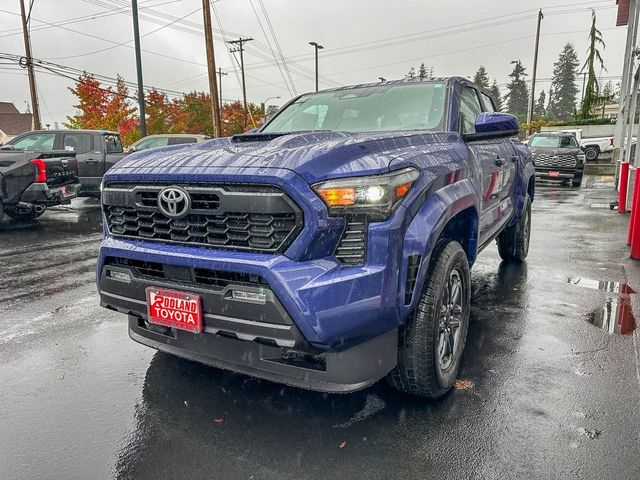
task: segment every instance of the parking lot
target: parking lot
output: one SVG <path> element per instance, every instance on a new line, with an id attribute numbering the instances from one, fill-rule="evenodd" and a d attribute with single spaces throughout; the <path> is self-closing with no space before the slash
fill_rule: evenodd
<path id="1" fill-rule="evenodd" d="M 75 200 L 71 206 L 55 208 L 33 223 L 21 225 L 6 219 L 0 233 L 0 477 L 5 479 L 188 478 L 323 478 L 336 471 L 346 478 L 640 478 L 640 465 L 636 462 L 639 416 L 638 341 L 631 312 L 640 278 L 625 249 L 626 218 L 606 208 L 614 193 L 609 178 L 587 177 L 579 190 L 552 184 L 538 185 L 533 211 L 531 251 L 525 265 L 503 265 L 493 246 L 484 251 L 472 272 L 472 311 L 467 347 L 456 389 L 438 402 L 401 395 L 382 382 L 356 394 L 336 395 L 309 392 L 218 370 L 156 352 L 128 339 L 125 316 L 100 308 L 94 280 L 95 260 L 102 234 L 100 208 L 96 199 Z"/>

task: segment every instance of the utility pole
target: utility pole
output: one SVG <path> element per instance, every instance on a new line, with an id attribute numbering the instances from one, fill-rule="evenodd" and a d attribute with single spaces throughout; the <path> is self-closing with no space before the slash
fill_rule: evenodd
<path id="1" fill-rule="evenodd" d="M 316 42 L 309 42 L 309 45 L 313 46 L 315 51 L 315 91 L 317 92 L 319 88 L 319 84 L 318 65 L 318 50 L 325 48 L 321 45 L 320 45 Z"/>
<path id="2" fill-rule="evenodd" d="M 243 103 L 245 112 L 248 112 L 246 93 L 245 73 L 243 56 L 244 48 L 245 43 L 253 40 L 253 38 L 244 38 L 240 37 L 240 38 L 236 40 L 230 41 L 228 43 L 233 45 L 237 45 L 237 47 L 231 48 L 230 51 L 232 53 L 239 52 L 240 54 L 241 80 L 242 78 Z"/>
<path id="3" fill-rule="evenodd" d="M 538 16 L 535 45 L 534 50 L 534 60 L 532 74 L 532 83 L 530 96 L 529 103 L 529 107 L 527 117 L 527 123 L 531 124 L 533 117 L 533 113 L 535 101 L 535 94 L 536 80 L 538 57 L 540 34 L 541 22 L 544 17 L 543 14 L 542 9 L 540 9 L 538 15 Z M 531 128 L 527 129 L 527 134 L 530 134 Z"/>
<path id="4" fill-rule="evenodd" d="M 208 73 L 210 98 L 212 111 L 213 137 L 221 137 L 221 129 L 220 104 L 221 100 L 218 99 L 218 94 L 214 48 L 210 6 L 209 0 L 202 0 L 204 25 Z"/>
<path id="5" fill-rule="evenodd" d="M 140 120 L 140 129 L 141 137 L 145 137 L 147 135 L 146 122 L 145 103 L 143 81 L 142 70 L 140 41 L 138 15 L 138 9 L 137 0 L 132 0 L 132 11 L 134 35 L 134 42 L 136 61 L 138 95 L 138 97 Z"/>
<path id="6" fill-rule="evenodd" d="M 41 125 L 39 108 L 36 85 L 32 57 L 30 41 L 27 18 L 25 11 L 24 0 L 20 0 L 20 4 L 22 21 L 22 25 L 25 49 L 26 62 L 26 66 L 28 73 L 29 84 L 32 107 L 34 130 L 41 130 Z"/>
<path id="7" fill-rule="evenodd" d="M 222 76 L 226 76 L 227 74 L 228 73 L 222 71 L 221 67 L 218 67 L 218 72 L 219 92 L 219 105 L 221 110 L 222 108 L 223 103 L 222 90 Z"/>

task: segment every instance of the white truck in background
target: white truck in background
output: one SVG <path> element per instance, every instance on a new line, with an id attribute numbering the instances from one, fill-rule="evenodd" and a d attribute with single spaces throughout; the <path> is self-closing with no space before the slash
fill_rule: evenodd
<path id="1" fill-rule="evenodd" d="M 575 136 L 585 155 L 587 161 L 595 161 L 600 155 L 602 153 L 612 152 L 614 148 L 614 136 L 596 137 L 583 137 L 583 133 L 582 129 L 568 129 L 561 132 L 570 133 Z M 632 137 L 632 144 L 636 144 L 636 137 Z"/>

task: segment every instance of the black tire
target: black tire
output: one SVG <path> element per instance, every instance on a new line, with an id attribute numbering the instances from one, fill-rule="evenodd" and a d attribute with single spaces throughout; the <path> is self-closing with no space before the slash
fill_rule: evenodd
<path id="1" fill-rule="evenodd" d="M 33 209 L 25 209 L 14 207 L 10 207 L 5 210 L 6 214 L 13 219 L 20 222 L 27 222 L 32 221 L 41 216 L 45 211 L 37 212 Z"/>
<path id="2" fill-rule="evenodd" d="M 4 206 L 2 201 L 0 199 L 0 224 L 4 223 L 3 222 L 4 216 Z"/>
<path id="3" fill-rule="evenodd" d="M 466 253 L 458 242 L 446 239 L 438 240 L 433 252 L 420 298 L 415 310 L 408 318 L 400 331 L 399 340 L 398 364 L 387 377 L 388 382 L 396 389 L 411 394 L 429 398 L 436 398 L 448 393 L 457 377 L 468 329 L 470 302 L 470 280 L 469 267 Z M 442 346 L 442 353 L 437 347 Z"/>
<path id="4" fill-rule="evenodd" d="M 600 148 L 597 146 L 592 145 L 585 148 L 584 151 L 585 157 L 587 161 L 596 161 L 600 154 Z"/>
<path id="5" fill-rule="evenodd" d="M 531 202 L 527 193 L 523 211 L 517 223 L 507 228 L 497 236 L 498 251 L 501 258 L 506 261 L 519 263 L 525 260 L 529 249 L 531 225 Z"/>
<path id="6" fill-rule="evenodd" d="M 571 180 L 571 186 L 575 188 L 580 187 L 582 182 L 583 176 L 581 173 L 580 175 Z"/>

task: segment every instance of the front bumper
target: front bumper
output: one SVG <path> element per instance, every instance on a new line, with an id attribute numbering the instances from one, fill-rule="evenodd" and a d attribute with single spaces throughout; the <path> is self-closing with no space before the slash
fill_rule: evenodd
<path id="1" fill-rule="evenodd" d="M 261 344 L 207 333 L 193 334 L 177 330 L 170 333 L 162 333 L 148 329 L 144 321 L 135 316 L 129 315 L 129 334 L 132 339 L 140 343 L 170 354 L 216 367 L 276 382 L 323 392 L 346 393 L 364 388 L 376 382 L 390 371 L 396 364 L 397 329 L 395 329 L 374 339 L 341 352 L 312 353 Z"/>
<path id="2" fill-rule="evenodd" d="M 304 388 L 333 392 L 353 391 L 370 385 L 386 375 L 397 364 L 397 309 L 395 301 L 396 289 L 386 287 L 398 278 L 385 267 L 341 267 L 336 261 L 324 259 L 296 263 L 282 255 L 251 254 L 145 242 L 135 242 L 107 237 L 103 243 L 98 264 L 98 286 L 102 306 L 129 315 L 130 336 L 136 341 L 166 352 L 214 366 Z M 148 285 L 197 294 L 202 298 L 204 333 L 195 334 L 148 324 L 145 290 Z M 139 262 L 143 271 L 163 266 L 162 276 L 141 275 L 139 269 L 115 263 L 113 258 L 125 258 L 127 263 Z M 203 270 L 218 272 L 225 281 L 204 284 L 198 278 Z M 261 302 L 238 301 L 235 290 L 261 294 Z M 128 274 L 128 280 L 114 275 L 113 271 Z"/>
<path id="3" fill-rule="evenodd" d="M 572 170 L 562 169 L 544 168 L 544 169 L 536 167 L 535 172 L 535 177 L 539 179 L 558 180 L 576 179 L 582 177 L 583 173 L 583 169 L 570 169 Z"/>
<path id="4" fill-rule="evenodd" d="M 74 198 L 76 198 L 80 188 L 80 184 L 70 184 L 62 186 L 51 187 L 44 183 L 33 183 L 23 192 L 20 198 L 20 202 L 43 205 L 48 207 L 63 204 L 68 204 Z"/>

